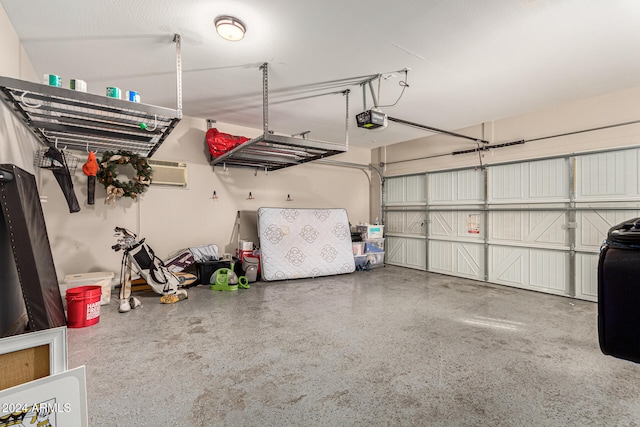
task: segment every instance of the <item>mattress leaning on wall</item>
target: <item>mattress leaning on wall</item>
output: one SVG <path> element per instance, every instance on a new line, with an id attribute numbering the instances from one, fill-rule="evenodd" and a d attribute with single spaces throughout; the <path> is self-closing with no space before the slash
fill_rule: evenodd
<path id="1" fill-rule="evenodd" d="M 348 216 L 345 209 L 299 209 L 277 208 L 259 208 L 258 213 L 258 228 L 260 243 L 262 280 L 271 281 L 315 277 L 349 273 L 355 271 L 355 267 Z"/>

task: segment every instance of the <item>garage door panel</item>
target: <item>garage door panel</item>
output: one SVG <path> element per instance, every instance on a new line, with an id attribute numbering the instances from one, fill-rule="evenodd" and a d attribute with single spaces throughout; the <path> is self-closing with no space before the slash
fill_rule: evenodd
<path id="1" fill-rule="evenodd" d="M 389 211 L 386 216 L 385 229 L 386 233 L 413 234 L 420 236 L 425 236 L 425 227 L 427 214 L 423 211 Z"/>
<path id="2" fill-rule="evenodd" d="M 542 212 L 538 211 L 528 212 L 507 211 L 509 212 L 490 212 L 490 225 L 491 229 L 489 237 L 491 241 L 499 241 L 519 243 L 533 243 L 557 246 L 567 246 L 568 238 L 566 227 L 566 217 L 564 212 L 548 211 Z"/>
<path id="3" fill-rule="evenodd" d="M 455 212 L 433 212 L 429 215 L 430 219 L 429 236 L 441 236 L 450 237 L 453 235 L 454 223 Z"/>
<path id="4" fill-rule="evenodd" d="M 523 248 L 517 248 L 498 246 L 490 246 L 489 250 L 490 264 L 489 278 L 490 282 L 550 293 L 564 295 L 569 295 L 569 254 L 563 251 Z"/>
<path id="5" fill-rule="evenodd" d="M 453 266 L 453 254 L 452 250 L 453 246 L 453 242 L 443 241 L 429 241 L 428 249 L 429 261 L 429 271 L 439 272 L 447 274 L 453 274 L 454 271 Z"/>
<path id="6" fill-rule="evenodd" d="M 421 212 L 406 212 L 405 216 L 405 220 L 406 228 L 404 233 L 425 236 L 426 224 L 426 220 L 427 214 L 423 211 Z"/>
<path id="7" fill-rule="evenodd" d="M 484 214 L 480 212 L 466 211 L 457 213 L 456 235 L 461 238 L 468 239 L 483 240 L 486 227 L 484 223 Z"/>
<path id="8" fill-rule="evenodd" d="M 448 204 L 456 202 L 476 202 L 480 203 L 484 201 L 484 174 L 481 170 L 470 169 L 454 171 L 433 173 L 429 175 L 429 203 L 436 204 Z"/>
<path id="9" fill-rule="evenodd" d="M 523 176 L 523 164 L 510 164 L 505 165 L 489 167 L 489 184 L 490 200 L 494 201 L 513 200 L 521 200 L 525 199 L 524 194 L 524 185 L 526 182 Z"/>
<path id="10" fill-rule="evenodd" d="M 426 251 L 426 239 L 416 239 L 406 238 L 404 244 L 405 242 L 405 265 L 412 268 L 416 268 L 422 270 L 426 270 L 426 262 L 427 258 Z"/>
<path id="11" fill-rule="evenodd" d="M 422 238 L 414 238 L 391 236 L 387 236 L 385 242 L 386 249 L 385 260 L 386 263 L 400 266 L 418 269 L 422 270 L 426 270 L 426 239 Z"/>
<path id="12" fill-rule="evenodd" d="M 597 276 L 599 255 L 595 254 L 576 253 L 576 297 L 579 298 L 592 301 L 597 301 L 598 295 L 598 281 Z"/>
<path id="13" fill-rule="evenodd" d="M 490 202 L 521 202 L 543 200 L 556 200 L 568 198 L 568 164 L 566 159 L 560 158 L 531 162 L 527 162 L 489 167 L 489 172 Z"/>
<path id="14" fill-rule="evenodd" d="M 529 284 L 532 288 L 546 291 L 550 290 L 565 294 L 568 294 L 568 253 L 557 251 L 536 250 L 530 249 L 529 254 L 530 277 Z"/>
<path id="15" fill-rule="evenodd" d="M 404 265 L 405 255 L 405 247 L 403 244 L 403 239 L 395 237 L 387 236 L 385 240 L 385 252 L 386 262 L 391 264 Z"/>
<path id="16" fill-rule="evenodd" d="M 598 210 L 594 211 L 579 211 L 576 216 L 577 220 L 576 245 L 577 249 L 589 250 L 598 250 L 606 237 L 608 231 L 611 227 L 629 219 L 640 216 L 640 210 L 619 211 L 607 210 Z"/>
<path id="17" fill-rule="evenodd" d="M 459 201 L 470 202 L 482 202 L 484 199 L 484 174 L 480 169 L 472 169 L 457 171 L 457 195 L 456 199 Z"/>
<path id="18" fill-rule="evenodd" d="M 464 277 L 479 279 L 483 279 L 484 275 L 484 246 L 479 244 L 464 243 L 460 243 L 455 246 L 456 256 L 456 273 Z"/>
<path id="19" fill-rule="evenodd" d="M 385 233 L 403 233 L 404 231 L 405 212 L 399 211 L 392 211 L 386 213 L 385 228 Z"/>
<path id="20" fill-rule="evenodd" d="M 529 240 L 533 242 L 561 245 L 566 245 L 568 241 L 566 229 L 566 214 L 563 212 L 530 212 L 529 229 L 529 235 L 525 237 L 525 241 Z"/>
<path id="21" fill-rule="evenodd" d="M 489 212 L 490 224 L 490 231 L 489 238 L 493 240 L 512 241 L 522 241 L 524 233 L 523 232 L 525 224 L 523 223 L 525 217 L 523 212 Z"/>
<path id="22" fill-rule="evenodd" d="M 484 278 L 484 257 L 483 244 L 460 242 L 438 241 L 433 240 L 429 242 L 429 271 L 441 273 L 456 276 L 481 280 Z"/>
<path id="23" fill-rule="evenodd" d="M 466 239 L 483 240 L 485 231 L 484 216 L 481 212 L 473 211 L 458 211 L 454 212 L 442 211 L 437 212 L 431 212 L 429 215 L 430 220 L 429 237 L 447 237 L 453 239 Z"/>
<path id="24" fill-rule="evenodd" d="M 640 150 L 635 149 L 621 151 L 598 153 L 576 157 L 577 176 L 576 195 L 576 200 L 587 199 L 597 199 L 617 197 L 638 197 L 638 158 Z"/>
<path id="25" fill-rule="evenodd" d="M 404 202 L 409 203 L 424 203 L 426 200 L 426 179 L 425 175 L 417 175 L 405 177 L 405 185 Z"/>
<path id="26" fill-rule="evenodd" d="M 568 164 L 566 159 L 562 158 L 552 159 L 532 162 L 528 163 L 529 183 L 528 194 L 527 198 L 532 200 L 564 198 L 568 197 Z"/>
<path id="27" fill-rule="evenodd" d="M 384 183 L 385 187 L 385 199 L 387 203 L 400 203 L 404 202 L 404 185 L 405 181 L 404 177 L 399 177 L 397 178 L 387 178 Z"/>
<path id="28" fill-rule="evenodd" d="M 524 273 L 528 268 L 528 263 L 527 250 L 523 248 L 518 248 L 499 246 L 490 246 L 489 251 L 489 260 L 490 270 L 488 273 L 489 281 L 495 283 L 504 284 L 521 287 L 525 285 L 525 277 Z"/>
<path id="29" fill-rule="evenodd" d="M 429 203 L 448 202 L 455 201 L 456 197 L 454 189 L 455 189 L 455 182 L 456 174 L 455 170 L 450 172 L 446 172 L 429 174 Z"/>

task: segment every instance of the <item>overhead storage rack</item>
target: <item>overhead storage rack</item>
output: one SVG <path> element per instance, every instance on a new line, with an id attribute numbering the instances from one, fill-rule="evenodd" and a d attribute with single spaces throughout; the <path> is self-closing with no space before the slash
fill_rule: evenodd
<path id="1" fill-rule="evenodd" d="M 210 164 L 215 165 L 246 167 L 270 171 L 276 170 L 292 166 L 342 153 L 348 151 L 348 115 L 349 105 L 348 100 L 349 90 L 343 91 L 346 98 L 345 143 L 338 143 L 314 140 L 301 137 L 296 137 L 273 134 L 268 128 L 268 75 L 267 64 L 265 63 L 260 67 L 263 72 L 263 134 L 240 145 L 220 156 L 211 159 Z"/>
<path id="2" fill-rule="evenodd" d="M 173 38 L 176 45 L 177 59 L 178 109 L 172 109 L 133 102 L 56 87 L 0 76 L 0 87 L 2 99 L 24 122 L 46 146 L 59 146 L 81 151 L 90 150 L 98 152 L 124 150 L 130 151 L 145 157 L 151 157 L 182 118 L 180 41 L 180 37 L 177 33 Z"/>
<path id="3" fill-rule="evenodd" d="M 155 152 L 180 120 L 177 110 L 168 109 L 85 93 L 0 76 L 0 85 L 4 99 L 22 118 L 40 140 L 48 146 L 58 145 L 77 150 L 110 151 L 127 150 L 148 158 Z"/>
<path id="4" fill-rule="evenodd" d="M 341 153 L 346 151 L 345 146 L 333 143 L 272 134 L 263 134 L 242 144 L 230 151 L 212 160 L 211 165 L 222 164 L 229 166 L 250 167 L 272 171 Z"/>

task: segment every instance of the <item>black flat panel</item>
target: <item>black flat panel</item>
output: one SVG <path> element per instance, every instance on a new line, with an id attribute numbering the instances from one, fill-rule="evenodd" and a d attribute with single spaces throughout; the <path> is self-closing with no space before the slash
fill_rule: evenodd
<path id="1" fill-rule="evenodd" d="M 66 320 L 42 209 L 34 176 L 12 164 L 0 164 L 0 173 L 5 176 L 13 175 L 12 179 L 0 179 L 0 206 L 8 240 L 11 250 L 28 317 L 28 326 L 30 331 L 42 330 L 66 325 Z M 0 298 L 0 309 L 4 310 L 5 301 Z M 1 284 L 1 286 L 14 286 L 10 282 Z"/>

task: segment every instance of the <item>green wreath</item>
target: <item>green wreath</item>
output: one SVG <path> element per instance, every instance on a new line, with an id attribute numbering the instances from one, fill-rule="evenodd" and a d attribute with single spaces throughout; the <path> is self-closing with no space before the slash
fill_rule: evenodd
<path id="1" fill-rule="evenodd" d="M 152 169 L 146 158 L 129 151 L 120 150 L 116 152 L 108 151 L 104 153 L 100 164 L 100 168 L 96 175 L 100 183 L 104 186 L 107 191 L 107 198 L 104 204 L 109 204 L 119 197 L 129 197 L 135 200 L 139 194 L 145 192 L 151 182 L 152 176 Z M 117 165 L 130 164 L 136 170 L 137 178 L 124 182 L 117 179 L 118 174 L 117 169 Z"/>

